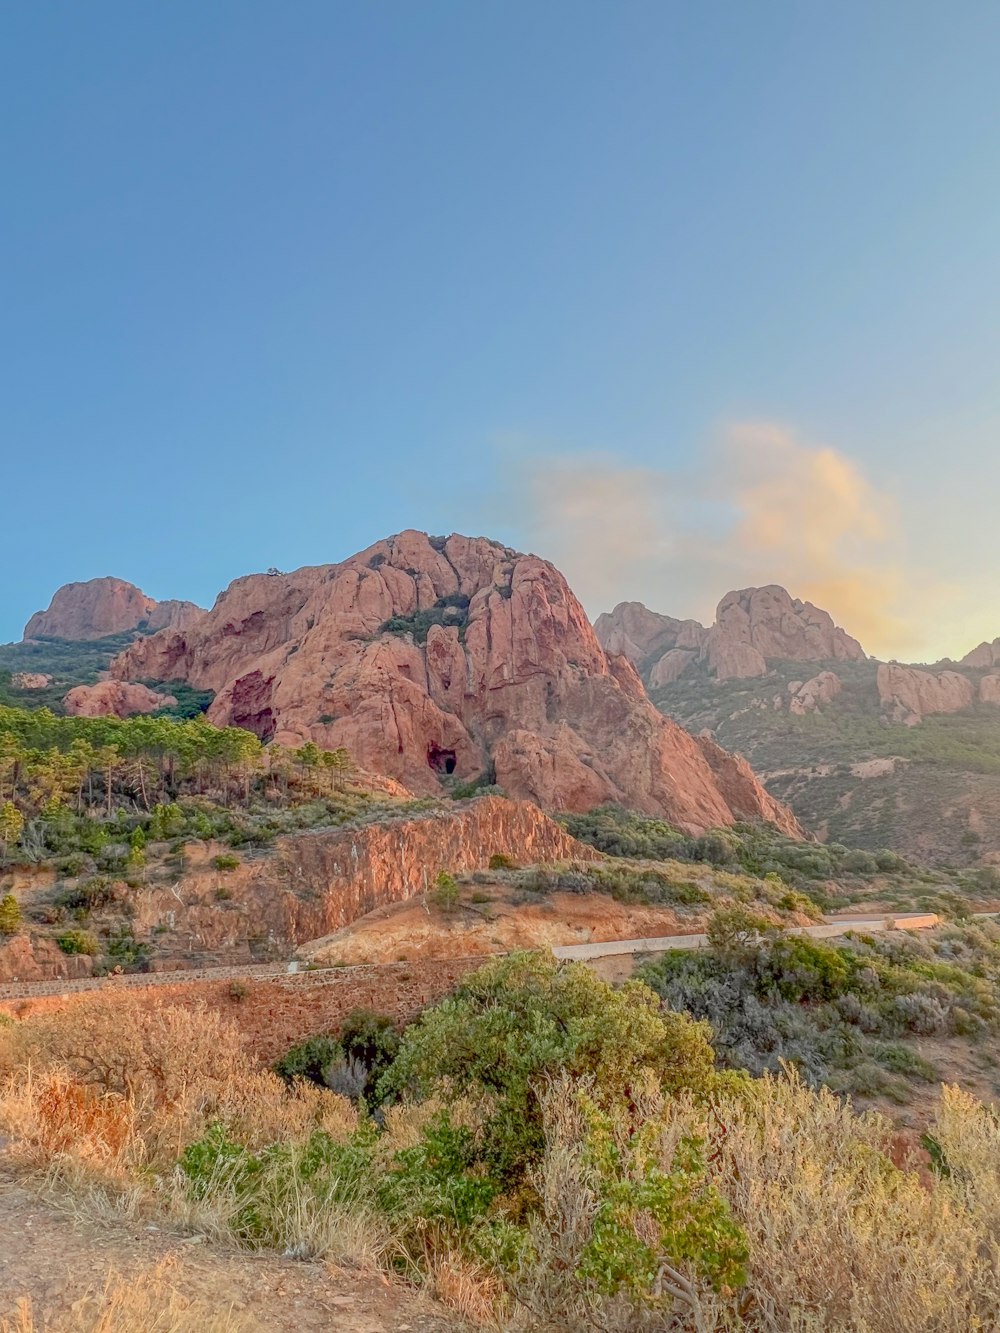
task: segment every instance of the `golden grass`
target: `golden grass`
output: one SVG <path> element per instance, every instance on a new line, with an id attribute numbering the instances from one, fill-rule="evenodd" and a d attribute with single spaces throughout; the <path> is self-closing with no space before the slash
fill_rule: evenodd
<path id="1" fill-rule="evenodd" d="M 102 1290 L 85 1294 L 67 1313 L 48 1316 L 35 1312 L 31 1299 L 25 1296 L 18 1301 L 13 1316 L 0 1319 L 0 1333 L 258 1333 L 260 1326 L 257 1321 L 229 1310 L 221 1311 L 182 1294 L 183 1272 L 175 1262 L 166 1260 L 151 1272 L 127 1279 L 114 1274 L 109 1276 Z"/>

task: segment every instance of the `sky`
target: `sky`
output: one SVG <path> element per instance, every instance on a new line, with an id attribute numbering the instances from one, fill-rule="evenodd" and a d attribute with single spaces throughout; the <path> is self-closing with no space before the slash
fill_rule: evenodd
<path id="1" fill-rule="evenodd" d="M 231 579 L 254 570 L 335 561 L 405 527 L 490 535 L 556 561 L 593 616 L 624 599 L 708 622 L 728 589 L 775 582 L 826 607 L 876 655 L 915 661 L 957 655 L 1000 632 L 1000 14 L 996 1 L 813 0 L 602 0 L 334 0 L 33 4 L 0 8 L 0 525 L 8 575 L 0 586 L 0 640 L 12 639 L 60 583 L 113 573 L 157 596 L 210 602 Z"/>

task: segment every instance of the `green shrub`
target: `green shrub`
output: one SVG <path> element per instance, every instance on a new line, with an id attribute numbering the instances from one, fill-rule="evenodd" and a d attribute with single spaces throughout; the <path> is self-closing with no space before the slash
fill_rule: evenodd
<path id="1" fill-rule="evenodd" d="M 495 1108 L 484 1132 L 486 1159 L 492 1171 L 505 1178 L 518 1177 L 538 1158 L 543 1138 L 539 1094 L 546 1077 L 560 1070 L 592 1079 L 598 1100 L 626 1096 L 635 1082 L 651 1072 L 667 1089 L 707 1090 L 712 1080 L 713 1055 L 704 1027 L 679 1014 L 661 1011 L 655 995 L 644 985 L 630 982 L 616 991 L 582 964 L 559 965 L 541 955 L 514 954 L 492 961 L 465 979 L 454 995 L 427 1011 L 404 1033 L 399 1055 L 383 1081 L 382 1093 L 426 1096 L 487 1098 Z"/>
<path id="2" fill-rule="evenodd" d="M 54 901 L 57 906 L 79 912 L 89 912 L 109 905 L 117 899 L 117 891 L 114 883 L 108 876 L 94 876 L 74 886 L 66 888 L 56 895 Z"/>
<path id="3" fill-rule="evenodd" d="M 61 951 L 68 955 L 87 955 L 95 958 L 100 952 L 100 946 L 96 937 L 90 932 L 78 929 L 71 929 L 58 936 L 56 942 Z"/>
<path id="4" fill-rule="evenodd" d="M 231 853 L 225 853 L 214 856 L 212 864 L 216 870 L 222 872 L 233 870 L 237 868 L 241 863 L 241 859 L 238 855 Z"/>
<path id="5" fill-rule="evenodd" d="M 513 858 L 506 854 L 500 853 L 495 853 L 490 857 L 489 864 L 489 870 L 513 870 L 517 869 L 517 864 Z"/>

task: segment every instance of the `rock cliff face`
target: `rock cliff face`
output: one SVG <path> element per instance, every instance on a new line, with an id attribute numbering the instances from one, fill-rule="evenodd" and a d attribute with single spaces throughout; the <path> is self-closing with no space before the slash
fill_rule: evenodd
<path id="1" fill-rule="evenodd" d="M 730 592 L 719 604 L 714 625 L 708 629 L 693 621 L 682 621 L 647 610 L 641 603 L 623 603 L 599 617 L 594 627 L 600 642 L 610 651 L 620 651 L 645 672 L 653 689 L 672 683 L 691 665 L 700 661 L 718 681 L 766 675 L 769 659 L 800 661 L 857 661 L 866 657 L 859 643 L 835 624 L 829 614 L 810 603 L 794 599 L 781 587 L 773 585 Z"/>
<path id="2" fill-rule="evenodd" d="M 926 715 L 958 712 L 970 705 L 976 697 L 976 687 L 969 678 L 954 671 L 932 672 L 892 663 L 879 665 L 877 675 L 879 697 L 889 720 L 915 726 Z"/>
<path id="3" fill-rule="evenodd" d="M 201 867 L 193 866 L 172 891 L 150 886 L 135 894 L 133 926 L 139 937 L 154 935 L 161 950 L 176 942 L 187 954 L 223 954 L 232 960 L 245 956 L 250 932 L 283 953 L 301 945 L 300 956 L 311 957 L 324 937 L 380 906 L 409 899 L 433 888 L 437 874 L 487 869 L 491 855 L 503 854 L 521 865 L 558 861 L 587 861 L 603 859 L 594 849 L 576 841 L 532 803 L 483 796 L 463 808 L 331 832 L 301 833 L 278 838 L 272 855 L 247 861 L 226 876 L 227 899 L 217 897 L 218 877 L 208 856 Z"/>
<path id="4" fill-rule="evenodd" d="M 409 530 L 339 564 L 238 579 L 220 596 L 211 612 L 187 625 L 139 640 L 115 660 L 111 671 L 117 679 L 181 679 L 215 692 L 210 721 L 249 728 L 265 739 L 346 747 L 362 767 L 386 773 L 419 794 L 439 791 L 442 775 L 468 779 L 491 774 L 507 793 L 551 808 L 577 810 L 616 800 L 693 829 L 730 823 L 738 814 L 754 813 L 800 833 L 788 811 L 770 799 L 749 773 L 740 776 L 740 810 L 728 801 L 702 745 L 650 705 L 636 671 L 624 656 L 606 655 L 565 579 L 550 563 L 483 539 L 454 536 L 442 540 Z"/>
<path id="5" fill-rule="evenodd" d="M 203 613 L 201 609 L 189 602 L 169 601 L 158 603 L 132 584 L 116 578 L 106 577 L 65 585 L 56 591 L 47 610 L 34 613 L 24 629 L 24 640 L 41 637 L 86 641 L 123 633 L 143 627 L 155 630 L 171 625 L 180 625 Z"/>
<path id="6" fill-rule="evenodd" d="M 114 716 L 121 718 L 136 714 L 144 714 L 175 705 L 177 701 L 174 696 L 157 692 L 141 684 L 127 683 L 115 680 L 106 680 L 90 685 L 81 685 L 70 690 L 65 696 L 64 705 L 68 715 L 85 717 Z"/>
<path id="7" fill-rule="evenodd" d="M 988 669 L 994 666 L 1000 665 L 1000 637 L 990 642 L 983 642 L 961 659 L 961 664 L 967 666 L 975 668 L 984 668 Z"/>

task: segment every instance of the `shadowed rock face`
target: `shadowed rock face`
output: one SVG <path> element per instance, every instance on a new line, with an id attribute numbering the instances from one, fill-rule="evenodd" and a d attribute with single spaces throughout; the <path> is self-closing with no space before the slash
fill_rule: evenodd
<path id="1" fill-rule="evenodd" d="M 794 834 L 801 832 L 787 809 L 768 796 L 747 767 L 726 763 L 650 705 L 634 668 L 624 657 L 606 654 L 564 577 L 549 563 L 481 538 L 434 538 L 408 530 L 338 564 L 238 579 L 220 596 L 211 612 L 187 625 L 139 640 L 116 659 L 111 671 L 119 679 L 184 680 L 215 693 L 209 720 L 248 727 L 264 739 L 347 748 L 362 767 L 389 774 L 417 793 L 437 793 L 443 775 L 465 780 L 491 772 L 509 795 L 556 809 L 579 810 L 616 800 L 694 829 L 729 823 L 738 816 L 764 817 Z"/>
<path id="2" fill-rule="evenodd" d="M 621 651 L 646 672 L 652 688 L 672 683 L 694 662 L 701 662 L 719 680 L 766 675 L 768 659 L 800 661 L 862 661 L 865 655 L 859 643 L 835 624 L 829 614 L 810 603 L 793 598 L 778 585 L 729 592 L 719 604 L 714 625 L 708 629 L 693 621 L 682 621 L 647 610 L 641 603 L 621 603 L 612 612 L 602 614 L 594 624 L 599 641 L 610 651 Z"/>
<path id="3" fill-rule="evenodd" d="M 33 615 L 24 629 L 24 640 L 41 637 L 83 641 L 94 640 L 144 627 L 154 630 L 186 623 L 204 612 L 192 603 L 173 600 L 158 603 L 132 584 L 116 578 L 108 577 L 65 585 L 56 591 L 48 608 Z"/>

